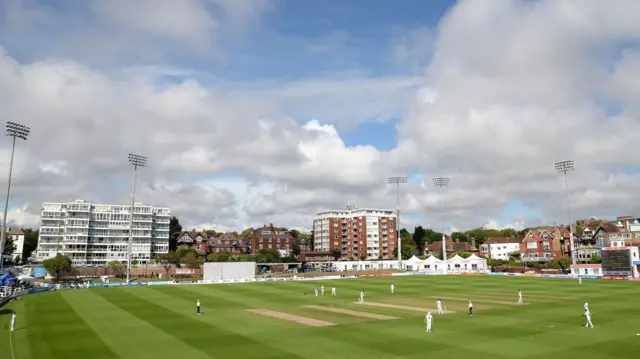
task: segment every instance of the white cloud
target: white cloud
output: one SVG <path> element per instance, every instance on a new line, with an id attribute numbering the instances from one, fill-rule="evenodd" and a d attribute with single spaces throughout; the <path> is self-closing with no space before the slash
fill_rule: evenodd
<path id="1" fill-rule="evenodd" d="M 525 227 L 524 222 L 520 221 L 512 224 L 500 225 L 497 221 L 493 220 L 490 219 L 486 224 L 481 227 L 487 229 L 499 230 L 508 229 L 523 230 Z"/>
<path id="2" fill-rule="evenodd" d="M 248 24 L 269 7 L 253 8 L 250 2 L 162 3 L 141 23 L 122 9 L 98 10 L 101 22 L 115 24 L 138 40 L 111 43 L 125 53 L 142 52 L 153 55 L 141 64 L 127 62 L 126 71 L 105 71 L 88 57 L 104 34 L 89 26 L 84 41 L 61 43 L 61 51 L 29 41 L 34 35 L 14 22 L 0 24 L 0 44 L 8 40 L 6 33 L 34 46 L 33 62 L 0 49 L 0 116 L 33 127 L 31 138 L 17 147 L 12 199 L 32 203 L 79 199 L 128 202 L 131 171 L 125 160 L 129 151 L 149 155 L 149 166 L 140 171 L 138 200 L 152 204 L 171 206 L 187 227 L 209 226 L 224 229 L 271 223 L 308 229 L 313 211 L 341 207 L 349 200 L 363 207 L 395 207 L 395 189 L 386 184 L 387 176 L 405 173 L 424 177 L 424 182 L 402 185 L 402 206 L 406 213 L 439 223 L 441 199 L 445 204 L 445 220 L 447 229 L 476 227 L 501 214 L 505 206 L 515 198 L 543 213 L 542 220 L 561 223 L 566 216 L 562 178 L 553 171 L 553 161 L 575 158 L 577 170 L 569 178 L 573 217 L 640 214 L 640 206 L 628 196 L 639 191 L 639 175 L 632 172 L 640 163 L 632 154 L 640 149 L 633 128 L 637 127 L 640 74 L 636 50 L 627 40 L 640 38 L 640 25 L 633 16 L 640 10 L 636 1 L 616 1 L 614 6 L 597 1 L 489 1 L 460 1 L 433 32 L 414 31 L 403 38 L 398 57 L 407 65 L 431 63 L 421 76 L 373 78 L 357 72 L 292 81 L 262 81 L 250 84 L 208 83 L 201 72 L 165 65 L 163 49 L 150 50 L 136 41 L 154 36 L 194 48 L 216 42 L 218 29 L 228 26 L 229 19 L 244 19 Z M 374 119 L 383 121 L 401 114 L 397 148 L 387 153 L 372 146 L 346 146 L 340 130 Z M 40 29 L 61 28 L 68 19 L 50 8 L 10 3 L 13 14 L 35 19 Z M 167 6 L 178 7 L 170 11 L 186 14 L 205 6 L 208 12 L 195 15 L 190 24 L 166 15 Z M 429 179 L 433 176 L 450 176 L 452 181 L 441 198 Z M 16 222 L 35 223 L 39 206 L 25 207 Z M 607 118 L 606 101 L 620 102 L 624 110 L 614 118 Z M 0 168 L 8 167 L 9 144 L 5 141 L 0 149 Z M 186 79 L 157 86 L 158 75 Z M 518 218 L 513 227 L 530 223 L 529 218 Z M 104 52 L 118 52 L 107 42 Z M 491 220 L 486 226 L 504 227 Z M 429 44 L 428 50 L 413 47 Z M 77 19 L 69 25 L 85 24 Z M 0 189 L 6 184 L 0 175 Z"/>

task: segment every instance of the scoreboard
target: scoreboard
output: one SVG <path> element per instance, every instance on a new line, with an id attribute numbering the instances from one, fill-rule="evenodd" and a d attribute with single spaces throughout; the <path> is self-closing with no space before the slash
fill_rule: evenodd
<path id="1" fill-rule="evenodd" d="M 633 274 L 631 255 L 629 248 L 602 250 L 602 266 L 603 276 L 632 276 Z"/>

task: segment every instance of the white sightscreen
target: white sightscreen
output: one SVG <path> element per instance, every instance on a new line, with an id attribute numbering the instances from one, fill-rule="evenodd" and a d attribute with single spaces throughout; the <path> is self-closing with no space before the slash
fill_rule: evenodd
<path id="1" fill-rule="evenodd" d="M 226 280 L 249 279 L 255 278 L 256 264 L 255 262 L 227 262 L 215 263 L 208 262 L 210 263 L 204 263 L 204 280 Z"/>

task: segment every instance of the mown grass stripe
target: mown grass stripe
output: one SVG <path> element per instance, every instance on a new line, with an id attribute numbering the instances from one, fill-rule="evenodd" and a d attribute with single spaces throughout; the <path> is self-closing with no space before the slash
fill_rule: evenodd
<path id="1" fill-rule="evenodd" d="M 150 301 L 146 300 L 127 292 L 128 288 L 108 289 L 96 292 L 108 301 L 122 309 L 160 329 L 189 345 L 201 351 L 214 358 L 279 358 L 283 357 L 292 358 L 303 358 L 282 350 L 277 347 L 267 345 L 256 341 L 249 337 L 233 333 L 218 326 L 209 324 L 164 308 Z M 213 342 L 211 338 L 217 338 Z"/>

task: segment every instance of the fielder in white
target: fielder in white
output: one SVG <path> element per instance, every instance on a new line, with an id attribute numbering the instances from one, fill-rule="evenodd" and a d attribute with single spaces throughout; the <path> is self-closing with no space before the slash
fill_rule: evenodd
<path id="1" fill-rule="evenodd" d="M 325 292 L 324 285 L 322 285 L 321 288 L 321 295 L 324 296 Z"/>
<path id="2" fill-rule="evenodd" d="M 318 289 L 316 288 L 314 290 L 316 298 L 318 295 Z"/>
<path id="3" fill-rule="evenodd" d="M 589 310 L 585 310 L 585 314 L 584 315 L 586 319 L 585 329 L 586 328 L 594 328 L 594 327 L 591 320 L 591 314 Z"/>
<path id="4" fill-rule="evenodd" d="M 332 294 L 330 295 L 334 296 L 338 295 L 336 293 L 336 288 L 334 287 L 332 287 Z"/>
<path id="5" fill-rule="evenodd" d="M 582 278 L 580 277 L 578 277 L 578 284 L 582 284 Z"/>
<path id="6" fill-rule="evenodd" d="M 432 322 L 433 324 L 433 318 L 430 312 L 428 312 L 425 318 L 426 328 L 426 332 L 431 332 Z"/>
<path id="7" fill-rule="evenodd" d="M 589 310 L 589 303 L 587 300 L 584 305 L 584 310 L 588 312 Z"/>
<path id="8" fill-rule="evenodd" d="M 363 291 L 360 292 L 359 303 L 362 304 L 364 303 L 364 300 L 365 292 Z"/>
<path id="9" fill-rule="evenodd" d="M 12 333 L 15 329 L 16 321 L 17 317 L 15 311 L 12 315 L 11 322 L 11 327 L 10 329 Z"/>
<path id="10" fill-rule="evenodd" d="M 518 290 L 518 304 L 523 304 L 523 299 L 521 290 Z"/>
<path id="11" fill-rule="evenodd" d="M 468 315 L 472 317 L 473 307 L 472 301 L 469 301 L 468 308 Z"/>
<path id="12" fill-rule="evenodd" d="M 394 294 L 395 290 L 395 288 L 394 284 L 391 284 L 390 286 L 391 294 Z"/>
<path id="13" fill-rule="evenodd" d="M 441 299 L 438 299 L 436 305 L 437 303 L 437 314 L 439 315 L 443 314 L 442 302 Z"/>

